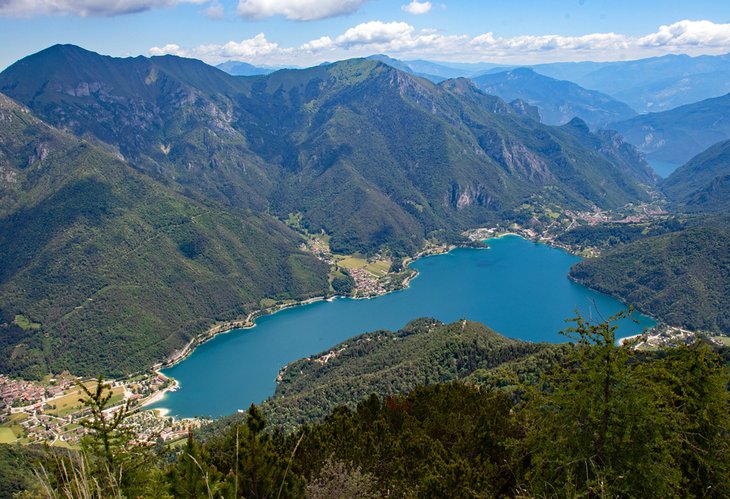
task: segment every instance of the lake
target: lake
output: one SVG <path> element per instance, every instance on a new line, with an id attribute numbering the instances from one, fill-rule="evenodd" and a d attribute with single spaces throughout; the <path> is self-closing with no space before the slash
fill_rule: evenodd
<path id="1" fill-rule="evenodd" d="M 656 160 L 648 159 L 647 160 L 648 163 L 657 174 L 663 179 L 668 177 L 672 173 L 680 166 L 679 164 Z"/>
<path id="2" fill-rule="evenodd" d="M 165 398 L 151 407 L 168 408 L 171 415 L 181 417 L 226 415 L 260 402 L 273 394 L 278 370 L 291 361 L 321 352 L 357 334 L 380 329 L 398 329 L 414 318 L 426 316 L 449 322 L 464 318 L 482 322 L 506 336 L 532 341 L 562 342 L 566 339 L 558 333 L 567 327 L 565 320 L 575 316 L 576 309 L 585 317 L 597 319 L 606 318 L 626 307 L 614 298 L 591 290 L 566 278 L 569 268 L 581 259 L 562 250 L 528 241 L 515 235 L 488 240 L 489 249 L 456 249 L 446 254 L 422 258 L 411 265 L 420 272 L 407 289 L 371 299 L 340 298 L 291 308 L 257 319 L 255 328 L 235 330 L 218 336 L 198 347 L 187 359 L 163 372 L 181 383 L 178 391 L 166 394 Z M 625 320 L 620 329 L 621 336 L 629 336 L 655 324 L 651 318 L 637 314 L 638 324 Z"/>

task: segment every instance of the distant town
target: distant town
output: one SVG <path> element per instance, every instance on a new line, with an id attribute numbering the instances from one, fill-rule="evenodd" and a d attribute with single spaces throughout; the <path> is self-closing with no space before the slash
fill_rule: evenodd
<path id="1" fill-rule="evenodd" d="M 0 374 L 0 443 L 41 444 L 71 448 L 76 447 L 87 430 L 80 423 L 90 415 L 90 411 L 79 400 L 85 397 L 81 384 L 91 390 L 96 387 L 97 380 L 77 378 L 67 372 L 40 382 L 18 380 Z M 157 410 L 144 410 L 144 405 L 171 387 L 175 382 L 161 374 L 154 373 L 123 380 L 105 380 L 112 392 L 108 412 L 113 413 L 128 404 L 133 413 L 125 421 L 133 431 L 139 444 L 154 443 L 161 440 L 167 442 L 174 441 L 185 437 L 190 429 L 200 427 L 206 420 L 194 418 L 178 419 L 168 416 Z"/>

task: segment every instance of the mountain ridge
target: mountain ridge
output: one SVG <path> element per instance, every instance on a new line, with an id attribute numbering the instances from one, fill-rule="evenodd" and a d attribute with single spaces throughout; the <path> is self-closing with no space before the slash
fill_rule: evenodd
<path id="1" fill-rule="evenodd" d="M 587 122 L 592 129 L 600 128 L 611 122 L 633 117 L 637 113 L 627 105 L 597 91 L 586 89 L 570 81 L 559 80 L 544 76 L 529 68 L 522 67 L 499 73 L 492 73 L 472 78 L 479 88 L 488 93 L 497 95 L 508 101 L 519 98 L 538 108 L 542 119 L 546 124 L 559 125 L 565 124 L 574 117 L 578 117 Z"/>
<path id="2" fill-rule="evenodd" d="M 714 144 L 730 138 L 730 120 L 726 118 L 730 112 L 730 93 L 725 95 L 704 100 L 665 111 L 637 116 L 628 120 L 609 124 L 608 127 L 619 131 L 624 137 L 626 141 L 633 144 L 649 158 L 681 165 Z"/>
<path id="3" fill-rule="evenodd" d="M 55 125 L 71 127 L 77 135 L 90 134 L 116 148 L 133 165 L 168 185 L 178 185 L 185 191 L 242 208 L 271 211 L 283 219 L 291 212 L 301 212 L 308 229 L 331 233 L 336 250 L 371 252 L 389 244 L 399 252 L 413 252 L 431 232 L 447 227 L 466 228 L 496 220 L 500 214 L 537 195 L 572 207 L 615 206 L 649 197 L 639 183 L 653 183 L 645 165 L 633 158 L 634 170 L 618 172 L 601 151 L 613 147 L 615 141 L 585 149 L 582 137 L 538 124 L 499 99 L 486 96 L 464 80 L 451 80 L 435 85 L 380 62 L 357 59 L 300 70 L 281 70 L 266 76 L 234 77 L 197 61 L 174 57 L 117 59 L 100 56 L 76 47 L 58 46 L 48 50 L 83 54 L 91 68 L 96 60 L 103 74 L 115 74 L 107 65 L 138 68 L 124 73 L 130 84 L 88 85 L 102 79 L 67 66 L 43 76 L 43 68 L 31 71 L 33 58 L 48 56 L 47 51 L 25 59 L 0 74 L 0 87 Z M 58 91 L 43 80 L 65 82 Z M 546 187 L 556 182 L 561 186 L 561 195 Z M 303 190 L 313 196 L 300 197 Z M 131 85 L 139 92 L 125 90 Z"/>

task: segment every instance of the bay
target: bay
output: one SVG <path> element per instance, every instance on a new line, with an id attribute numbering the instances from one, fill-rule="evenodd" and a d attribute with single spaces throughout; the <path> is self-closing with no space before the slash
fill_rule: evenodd
<path id="1" fill-rule="evenodd" d="M 490 249 L 458 248 L 446 254 L 422 258 L 411 265 L 420 272 L 407 289 L 371 299 L 341 298 L 294 307 L 258 319 L 255 328 L 235 330 L 218 336 L 198 347 L 187 359 L 162 372 L 180 382 L 180 389 L 170 393 L 152 407 L 166 408 L 172 416 L 182 417 L 226 415 L 260 402 L 273 394 L 278 370 L 291 361 L 321 352 L 338 343 L 358 334 L 379 329 L 398 329 L 413 319 L 426 316 L 449 322 L 464 318 L 481 322 L 506 336 L 532 341 L 562 342 L 567 339 L 558 333 L 571 325 L 565 322 L 579 311 L 584 317 L 601 320 L 627 308 L 617 300 L 573 282 L 567 278 L 568 268 L 581 259 L 562 250 L 513 236 L 487 240 Z M 655 324 L 651 318 L 635 313 L 638 324 L 624 320 L 620 326 L 620 336 L 629 336 Z"/>

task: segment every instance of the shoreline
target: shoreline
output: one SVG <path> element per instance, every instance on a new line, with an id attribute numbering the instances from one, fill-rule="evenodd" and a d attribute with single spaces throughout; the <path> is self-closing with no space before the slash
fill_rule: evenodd
<path id="1" fill-rule="evenodd" d="M 145 408 L 148 406 L 158 402 L 162 400 L 167 393 L 172 391 L 176 391 L 180 386 L 178 382 L 172 378 L 165 378 L 174 380 L 171 386 L 166 387 L 151 394 L 140 404 L 139 408 Z M 158 410 L 162 408 L 156 408 L 152 410 Z M 160 373 L 157 374 L 164 376 Z"/>
<path id="2" fill-rule="evenodd" d="M 173 367 L 183 361 L 193 353 L 197 347 L 221 334 L 226 334 L 239 329 L 253 329 L 256 325 L 256 319 L 265 316 L 269 316 L 290 308 L 307 305 L 321 301 L 333 301 L 338 298 L 363 299 L 370 299 L 407 289 L 412 281 L 419 275 L 418 271 L 408 266 L 423 258 L 446 254 L 460 246 L 449 244 L 447 245 L 425 248 L 414 256 L 405 258 L 403 264 L 405 268 L 409 268 L 413 272 L 406 277 L 398 288 L 387 291 L 383 293 L 370 296 L 346 296 L 342 295 L 318 296 L 295 302 L 252 311 L 245 319 L 236 319 L 212 325 L 207 331 L 196 336 L 187 343 L 184 348 L 166 361 L 155 364 L 151 369 L 152 373 L 173 380 L 173 385 L 151 395 L 140 407 L 143 408 L 161 400 L 167 392 L 176 390 L 180 385 L 177 380 L 166 375 L 160 371 Z M 511 235 L 528 239 L 523 235 L 513 232 L 505 232 L 487 237 L 483 240 Z"/>
<path id="3" fill-rule="evenodd" d="M 194 352 L 197 347 L 221 334 L 226 334 L 238 329 L 253 329 L 256 325 L 256 318 L 273 315 L 287 309 L 307 305 L 321 301 L 333 301 L 338 298 L 363 299 L 370 299 L 407 289 L 412 281 L 419 275 L 418 271 L 409 267 L 413 263 L 425 257 L 447 254 L 451 251 L 460 247 L 470 248 L 468 245 L 459 246 L 451 244 L 424 249 L 412 257 L 405 258 L 403 264 L 405 268 L 409 268 L 413 272 L 404 279 L 399 287 L 380 294 L 365 296 L 324 295 L 252 311 L 245 319 L 236 319 L 212 325 L 207 331 L 192 338 L 182 350 L 166 361 L 157 364 L 152 367 L 153 373 L 173 380 L 173 385 L 151 395 L 141 406 L 143 408 L 162 399 L 168 391 L 175 391 L 179 386 L 178 381 L 162 373 L 162 369 L 168 369 L 183 361 Z M 576 256 L 584 258 L 573 249 L 561 244 L 556 244 L 552 239 L 544 237 L 540 234 L 523 234 L 512 231 L 507 231 L 490 234 L 478 240 L 485 241 L 492 239 L 498 239 L 508 236 L 513 236 L 559 249 Z M 649 331 L 660 325 L 661 321 L 641 311 L 636 310 L 656 321 L 656 326 Z M 475 233 L 486 230 L 492 231 L 496 229 L 478 228 L 467 231 Z M 570 279 L 590 289 L 594 289 L 576 280 Z M 169 409 L 164 409 L 165 415 L 169 413 Z M 602 292 L 596 288 L 595 291 Z M 623 300 L 618 300 L 625 304 Z M 161 410 L 157 408 L 152 410 Z"/>
<path id="4" fill-rule="evenodd" d="M 398 288 L 387 291 L 385 293 L 368 296 L 323 295 L 289 303 L 252 311 L 245 319 L 236 319 L 214 324 L 206 331 L 192 338 L 182 349 L 167 360 L 153 365 L 151 369 L 152 373 L 173 380 L 173 385 L 153 394 L 140 405 L 141 409 L 162 399 L 168 391 L 174 391 L 180 386 L 177 380 L 166 375 L 160 371 L 173 367 L 183 361 L 194 352 L 197 347 L 221 334 L 226 334 L 239 329 L 253 329 L 256 325 L 256 319 L 265 316 L 269 316 L 290 308 L 307 305 L 321 301 L 333 301 L 338 298 L 363 299 L 370 299 L 407 289 L 412 281 L 419 275 L 418 271 L 409 267 L 410 264 L 425 257 L 446 254 L 459 246 L 453 245 L 446 245 L 441 247 L 427 248 L 412 257 L 404 259 L 403 265 L 413 272 L 406 277 Z"/>

